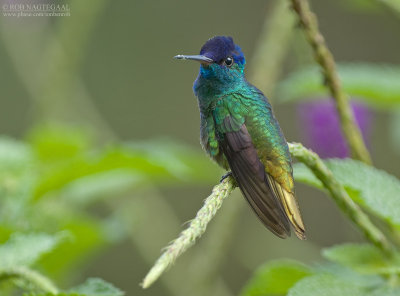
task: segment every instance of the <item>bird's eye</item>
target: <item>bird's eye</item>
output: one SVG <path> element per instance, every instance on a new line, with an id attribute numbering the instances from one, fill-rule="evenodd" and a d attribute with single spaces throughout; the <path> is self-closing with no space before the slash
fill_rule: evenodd
<path id="1" fill-rule="evenodd" d="M 233 65 L 234 61 L 232 57 L 227 57 L 229 58 L 226 58 L 224 62 L 226 66 L 230 67 L 231 66 Z"/>

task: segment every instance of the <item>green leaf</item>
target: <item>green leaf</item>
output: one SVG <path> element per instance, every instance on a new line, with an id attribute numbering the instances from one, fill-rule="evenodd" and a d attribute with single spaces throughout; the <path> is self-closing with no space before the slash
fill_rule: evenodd
<path id="1" fill-rule="evenodd" d="M 66 233 L 60 233 L 56 235 L 50 235 L 42 233 L 36 233 L 24 234 L 14 233 L 6 243 L 0 245 L 0 269 L 3 270 L 9 269 L 18 266 L 29 266 L 35 263 L 42 255 L 51 251 L 66 237 Z"/>
<path id="2" fill-rule="evenodd" d="M 73 288 L 66 292 L 61 292 L 56 294 L 46 293 L 25 293 L 24 296 L 123 296 L 125 293 L 111 284 L 101 279 L 97 278 L 89 278 L 86 282 L 74 288 Z"/>
<path id="3" fill-rule="evenodd" d="M 31 130 L 28 136 L 29 141 L 36 154 L 41 161 L 48 162 L 53 162 L 76 156 L 85 152 L 89 149 L 91 142 L 91 136 L 86 132 L 81 129 L 71 127 L 57 124 L 49 126 L 38 126 Z"/>
<path id="4" fill-rule="evenodd" d="M 206 157 L 200 150 L 196 150 L 170 140 L 163 139 L 128 143 L 117 143 L 101 147 L 95 146 L 91 138 L 90 134 L 79 129 L 57 125 L 52 127 L 44 126 L 35 128 L 28 137 L 36 158 L 40 161 L 36 171 L 38 179 L 33 198 L 37 199 L 52 191 L 57 191 L 74 182 L 82 184 L 81 188 L 90 187 L 92 192 L 101 191 L 98 187 L 107 189 L 120 185 L 115 176 L 123 174 L 123 187 L 136 185 L 140 182 L 156 182 L 162 184 L 168 184 L 179 181 L 200 182 L 212 182 L 219 178 L 221 170 Z M 108 181 L 113 174 L 112 182 L 104 182 L 105 177 Z M 86 180 L 89 186 L 84 185 Z M 91 198 L 95 195 L 91 194 Z"/>
<path id="5" fill-rule="evenodd" d="M 269 295 L 286 295 L 287 291 L 298 281 L 303 278 L 312 274 L 311 269 L 302 263 L 292 260 L 278 260 L 276 261 L 268 262 L 259 268 L 243 289 L 241 295 L 246 296 Z"/>
<path id="6" fill-rule="evenodd" d="M 0 137 L 0 196 L 5 197 L 10 197 L 15 198 L 20 195 L 20 193 L 29 187 L 29 183 L 28 179 L 32 177 L 30 173 L 34 160 L 34 158 L 30 147 L 21 142 L 8 138 Z M 5 202 L 2 198 L 1 202 Z"/>
<path id="7" fill-rule="evenodd" d="M 134 151 L 141 154 L 143 158 L 147 159 L 153 164 L 159 167 L 165 168 L 162 174 L 154 174 L 135 170 L 126 163 L 123 167 L 90 174 L 68 182 L 61 193 L 61 195 L 67 198 L 69 202 L 79 203 L 81 205 L 93 202 L 100 198 L 114 195 L 150 182 L 161 184 L 169 184 L 173 182 L 196 182 L 213 181 L 218 180 L 220 175 L 218 167 L 214 164 L 207 160 L 203 153 L 199 154 L 190 148 L 164 140 L 154 140 L 150 141 L 124 144 L 127 150 Z"/>
<path id="8" fill-rule="evenodd" d="M 115 287 L 111 284 L 101 279 L 97 278 L 89 278 L 86 282 L 79 286 L 71 289 L 69 293 L 75 293 L 80 295 L 91 296 L 120 296 L 124 295 L 124 292 Z"/>
<path id="9" fill-rule="evenodd" d="M 374 274 L 393 274 L 400 273 L 400 255 L 396 254 L 393 258 L 388 258 L 378 249 L 374 246 L 369 244 L 344 244 L 328 248 L 323 250 L 323 256 L 332 261 L 349 267 L 359 272 Z"/>
<path id="10" fill-rule="evenodd" d="M 222 170 L 214 163 L 207 158 L 201 149 L 195 149 L 177 141 L 169 139 L 161 138 L 162 139 L 157 139 L 140 142 L 135 142 L 127 143 L 127 146 L 142 152 L 150 159 L 154 162 L 168 169 L 170 173 L 180 179 L 187 181 L 195 180 L 202 181 L 210 181 L 215 182 L 215 177 L 219 178 Z"/>
<path id="11" fill-rule="evenodd" d="M 46 193 L 51 191 L 60 189 L 67 184 L 80 178 L 95 174 L 123 168 L 129 170 L 135 174 L 147 174 L 158 177 L 168 175 L 167 170 L 163 167 L 153 163 L 147 159 L 142 154 L 121 147 L 107 148 L 105 152 L 96 152 L 70 159 L 67 159 L 62 163 L 55 167 L 51 167 L 50 169 L 43 173 L 36 188 L 35 197 L 37 198 L 42 196 Z"/>
<path id="12" fill-rule="evenodd" d="M 24 211 L 32 195 L 33 186 L 36 180 L 37 172 L 34 170 L 35 162 L 34 156 L 29 146 L 21 142 L 5 137 L 0 137 L 0 218 L 1 226 L 5 229 L 10 229 L 15 224 L 22 225 L 21 220 L 27 221 Z M 1 243 L 8 238 L 1 231 L 0 236 Z"/>
<path id="13" fill-rule="evenodd" d="M 289 291 L 288 296 L 354 296 L 366 296 L 366 290 L 362 287 L 356 285 L 339 279 L 332 275 L 328 274 L 320 274 L 304 278 L 296 283 Z"/>
<path id="14" fill-rule="evenodd" d="M 400 181 L 395 177 L 386 172 L 364 164 L 358 161 L 350 159 L 330 159 L 324 161 L 335 177 L 345 188 L 353 200 L 366 208 L 371 212 L 392 224 L 400 226 L 400 200 L 398 197 L 400 190 Z M 312 175 L 308 168 L 295 164 L 294 169 L 295 179 L 318 188 L 322 188 L 322 184 Z"/>
<path id="15" fill-rule="evenodd" d="M 32 154 L 31 149 L 27 145 L 23 143 L 10 138 L 4 137 L 0 137 L 0 171 L 9 171 L 10 169 L 17 170 L 25 167 L 31 164 L 32 160 Z"/>
<path id="16" fill-rule="evenodd" d="M 169 144 L 165 142 L 157 141 L 153 142 L 131 145 L 116 145 L 105 149 L 84 154 L 59 162 L 57 166 L 52 166 L 46 169 L 41 175 L 35 193 L 35 197 L 38 198 L 51 191 L 60 189 L 70 183 L 88 176 L 115 171 L 121 172 L 123 171 L 125 175 L 130 174 L 130 179 L 134 182 L 147 180 L 152 182 L 167 183 L 181 181 L 210 182 L 218 179 L 220 170 L 206 158 L 204 154 L 197 153 L 186 147 Z"/>
<path id="17" fill-rule="evenodd" d="M 314 274 L 330 274 L 341 280 L 355 284 L 358 286 L 362 286 L 368 288 L 373 288 L 385 284 L 384 278 L 377 274 L 362 274 L 349 267 L 335 263 L 331 262 L 324 262 L 323 264 L 319 264 L 313 268 Z"/>
<path id="18" fill-rule="evenodd" d="M 145 182 L 145 177 L 141 174 L 136 174 L 130 170 L 122 169 L 116 169 L 114 170 L 98 173 L 79 178 L 67 184 L 60 193 L 60 197 L 69 202 L 79 205 L 81 207 L 97 201 L 102 198 L 118 195 L 136 187 Z"/>
<path id="19" fill-rule="evenodd" d="M 293 172 L 295 180 L 298 181 L 302 182 L 308 185 L 322 189 L 324 188 L 322 183 L 321 182 L 313 173 L 307 166 L 302 163 L 295 163 L 293 166 Z"/>
<path id="20" fill-rule="evenodd" d="M 396 66 L 365 64 L 338 64 L 338 71 L 345 91 L 350 95 L 358 99 L 363 100 L 373 106 L 380 108 L 386 108 L 390 109 L 400 105 L 400 67 Z M 278 91 L 278 96 L 281 102 L 286 102 L 299 101 L 307 99 L 326 97 L 328 93 L 327 88 L 323 86 L 320 70 L 316 67 L 301 70 L 292 74 L 280 84 Z"/>
<path id="21" fill-rule="evenodd" d="M 289 291 L 288 296 L 400 296 L 400 291 L 399 287 L 391 287 L 384 283 L 381 283 L 374 286 L 366 285 L 368 286 L 360 285 L 357 283 L 332 274 L 323 273 L 304 278 L 295 284 Z"/>
<path id="22" fill-rule="evenodd" d="M 50 293 L 57 293 L 57 287 L 53 284 L 51 280 L 36 271 L 23 266 L 16 267 L 10 268 L 6 270 L 0 270 L 0 279 L 5 280 L 10 279 L 14 285 L 19 287 L 21 290 L 34 291 L 47 291 Z"/>
<path id="23" fill-rule="evenodd" d="M 97 221 L 84 216 L 75 215 L 73 219 L 64 221 L 64 224 L 60 225 L 60 228 L 70 233 L 72 239 L 59 244 L 54 250 L 54 251 L 43 256 L 39 263 L 49 274 L 52 274 L 55 279 L 60 280 L 70 272 L 79 268 L 82 264 L 94 259 L 99 253 L 106 243 L 105 233 Z"/>

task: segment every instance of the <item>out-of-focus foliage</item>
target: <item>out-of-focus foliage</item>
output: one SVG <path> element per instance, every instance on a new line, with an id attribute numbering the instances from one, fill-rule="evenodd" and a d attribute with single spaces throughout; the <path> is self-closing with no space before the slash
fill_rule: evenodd
<path id="1" fill-rule="evenodd" d="M 33 295 L 43 295 L 55 289 L 51 283 L 43 274 L 51 274 L 54 280 L 67 279 L 67 275 L 78 265 L 95 257 L 98 252 L 108 244 L 124 237 L 124 226 L 111 212 L 105 218 L 90 210 L 90 205 L 120 195 L 124 192 L 140 187 L 142 189 L 155 184 L 164 185 L 176 183 L 183 184 L 214 181 L 219 179 L 219 170 L 205 159 L 204 155 L 181 145 L 164 140 L 135 143 L 98 144 L 89 132 L 59 126 L 47 127 L 42 126 L 33 130 L 29 135 L 27 141 L 23 142 L 4 137 L 0 137 L 0 243 L 0 276 L 0 292 L 11 291 L 13 286 L 7 283 L 11 281 L 19 288 Z M 120 291 L 109 284 L 97 279 L 92 279 L 81 286 L 56 295 L 123 295 Z M 33 267 L 41 272 L 29 269 Z"/>
<path id="2" fill-rule="evenodd" d="M 36 262 L 42 255 L 53 250 L 62 239 L 63 235 L 53 235 L 53 236 L 42 233 L 35 233 L 25 234 L 13 233 L 8 241 L 0 246 L 0 266 L 1 270 L 6 270 L 18 266 L 29 266 Z M 25 247 L 29 245 L 29 248 Z"/>
<path id="3" fill-rule="evenodd" d="M 337 180 L 343 185 L 352 199 L 359 204 L 386 221 L 396 227 L 400 226 L 400 199 L 398 198 L 400 190 L 400 181 L 395 177 L 386 172 L 364 164 L 358 161 L 347 159 L 331 159 L 324 162 L 332 172 Z M 294 169 L 295 179 L 323 190 L 321 182 L 314 176 L 308 168 L 301 164 L 295 164 Z"/>
<path id="4" fill-rule="evenodd" d="M 276 261 L 265 264 L 253 276 L 245 287 L 242 294 L 246 296 L 267 295 L 309 296 L 318 295 L 356 295 L 370 296 L 387 295 L 400 295 L 400 288 L 397 283 L 397 279 L 400 273 L 400 254 L 396 251 L 389 256 L 371 244 L 343 244 L 322 250 L 322 255 L 332 263 L 319 266 L 305 266 L 298 262 Z M 334 177 L 343 185 L 350 196 L 354 201 L 388 223 L 395 229 L 400 225 L 399 215 L 400 209 L 400 203 L 398 198 L 400 190 L 400 181 L 395 177 L 385 172 L 351 159 L 329 159 L 324 162 L 332 172 Z M 294 167 L 295 180 L 305 183 L 320 189 L 324 189 L 322 184 L 306 166 L 297 163 Z"/>
<path id="5" fill-rule="evenodd" d="M 110 174 L 107 178 L 107 183 L 97 182 L 103 186 L 111 185 L 118 180 L 127 179 L 136 186 L 150 181 L 159 183 L 175 181 L 189 181 L 200 182 L 213 180 L 217 175 L 217 170 L 211 163 L 204 161 L 204 155 L 195 153 L 186 147 L 167 140 L 156 140 L 145 142 L 107 145 L 101 149 L 94 149 L 89 146 L 89 140 L 82 134 L 77 134 L 71 131 L 67 133 L 63 130 L 49 128 L 32 133 L 31 141 L 33 150 L 42 163 L 41 170 L 41 176 L 34 190 L 34 199 L 39 198 L 54 190 L 58 189 L 66 184 L 87 176 L 101 177 L 101 173 L 118 173 L 113 179 Z"/>
<path id="6" fill-rule="evenodd" d="M 70 289 L 69 291 L 56 293 L 55 294 L 51 293 L 27 293 L 23 296 L 53 296 L 51 295 L 58 296 L 123 296 L 124 292 L 115 287 L 111 284 L 97 278 L 89 278 L 86 282 L 76 287 Z"/>
<path id="7" fill-rule="evenodd" d="M 360 296 L 399 295 L 399 290 L 396 288 L 392 288 L 387 286 L 379 287 L 370 287 L 370 285 L 365 286 L 360 283 L 336 277 L 330 274 L 318 274 L 306 278 L 299 282 L 289 291 L 288 296 L 302 296 L 306 295 L 311 296 L 321 296 L 319 295 L 330 296 L 345 295 Z"/>
<path id="8" fill-rule="evenodd" d="M 338 64 L 338 71 L 345 91 L 351 96 L 364 101 L 370 105 L 379 108 L 390 109 L 400 105 L 400 67 L 392 65 L 379 65 L 359 63 L 349 64 Z M 316 67 L 309 67 L 293 73 L 279 85 L 278 96 L 280 102 L 291 102 L 303 100 L 316 99 L 326 96 L 327 90 L 321 80 L 320 70 Z"/>
<path id="9" fill-rule="evenodd" d="M 323 253 L 324 257 L 332 261 L 349 267 L 361 273 L 368 274 L 396 274 L 400 273 L 400 259 L 399 254 L 395 254 L 395 256 L 391 257 L 386 256 L 375 247 L 369 244 L 344 244 L 336 246 L 324 250 Z"/>
<path id="10" fill-rule="evenodd" d="M 292 286 L 298 281 L 304 277 L 311 275 L 312 273 L 311 269 L 305 265 L 299 262 L 291 260 L 278 260 L 269 262 L 260 267 L 255 273 L 253 277 L 247 284 L 242 291 L 242 295 L 254 296 L 261 295 L 285 295 Z"/>
<path id="11" fill-rule="evenodd" d="M 27 295 L 33 296 L 48 295 L 71 296 L 122 296 L 124 293 L 110 284 L 100 279 L 89 279 L 83 284 L 66 292 L 58 292 L 57 288 L 45 277 L 36 271 L 30 269 L 29 266 L 34 265 L 43 254 L 54 251 L 56 246 L 67 237 L 66 233 L 61 233 L 54 235 L 50 235 L 42 233 L 30 233 L 28 234 L 14 233 L 7 242 L 0 246 L 0 279 L 5 280 L 9 279 L 14 280 L 15 284 L 23 290 L 31 291 Z M 42 290 L 51 292 L 43 293 Z"/>
<path id="12" fill-rule="evenodd" d="M 323 250 L 323 256 L 334 263 L 325 263 L 322 265 L 306 266 L 299 262 L 294 261 L 280 260 L 268 263 L 261 267 L 249 281 L 241 295 L 250 296 L 275 296 L 279 295 L 298 296 L 328 295 L 329 296 L 346 295 L 357 296 L 400 295 L 400 288 L 389 280 L 398 276 L 399 270 L 397 266 L 393 266 L 393 261 L 388 258 L 377 249 L 371 245 L 365 244 L 348 244 L 337 246 Z M 396 256 L 400 255 L 396 252 Z"/>

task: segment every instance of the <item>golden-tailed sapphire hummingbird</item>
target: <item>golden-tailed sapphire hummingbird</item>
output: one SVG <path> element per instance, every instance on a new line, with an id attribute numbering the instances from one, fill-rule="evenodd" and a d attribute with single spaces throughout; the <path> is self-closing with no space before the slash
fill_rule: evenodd
<path id="1" fill-rule="evenodd" d="M 201 122 L 201 145 L 210 157 L 226 170 L 230 170 L 244 196 L 258 217 L 269 230 L 281 238 L 287 238 L 290 234 L 290 224 L 292 225 L 297 236 L 301 239 L 305 239 L 305 228 L 295 195 L 291 158 L 287 144 L 280 127 L 272 111 L 271 105 L 261 91 L 247 81 L 244 74 L 245 58 L 239 46 L 234 43 L 232 37 L 222 36 L 210 38 L 202 47 L 199 55 L 176 55 L 176 59 L 194 60 L 200 62 L 200 70 L 193 87 L 194 92 L 198 100 Z"/>

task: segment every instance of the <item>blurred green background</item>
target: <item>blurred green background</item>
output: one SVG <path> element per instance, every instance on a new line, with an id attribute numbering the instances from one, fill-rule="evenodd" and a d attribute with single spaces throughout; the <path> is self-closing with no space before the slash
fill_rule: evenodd
<path id="1" fill-rule="evenodd" d="M 100 150 L 121 143 L 127 143 L 168 167 L 168 159 L 175 152 L 179 158 L 188 153 L 186 165 L 191 177 L 157 178 L 149 174 L 145 182 L 137 182 L 123 174 L 113 176 L 115 182 L 107 185 L 108 176 L 93 183 L 71 184 L 49 190 L 44 196 L 52 204 L 61 198 L 68 205 L 70 197 L 78 205 L 80 195 L 94 199 L 77 208 L 88 216 L 104 223 L 104 237 L 92 238 L 82 258 L 75 260 L 72 268 L 61 273 L 43 263 L 41 268 L 62 287 L 68 287 L 92 276 L 104 278 L 130 295 L 237 295 L 254 270 L 266 260 L 281 257 L 293 258 L 307 263 L 320 260 L 319 249 L 344 241 L 361 241 L 361 236 L 324 194 L 300 184 L 296 188 L 308 234 L 305 242 L 296 239 L 280 240 L 267 231 L 257 219 L 238 192 L 230 197 L 199 243 L 189 250 L 163 278 L 148 290 L 142 290 L 138 285 L 164 247 L 185 227 L 184 223 L 192 218 L 223 173 L 202 153 L 199 143 L 199 114 L 191 86 L 198 73 L 198 64 L 177 62 L 171 58 L 177 54 L 196 54 L 207 39 L 215 35 L 230 35 L 242 48 L 248 60 L 248 71 L 258 63 L 252 59 L 268 14 L 277 1 L 227 1 L 135 1 L 73 0 L 69 2 L 71 17 L 32 17 L 20 18 L 0 16 L 0 134 L 28 142 L 45 154 L 41 159 L 51 158 L 52 148 L 40 150 L 40 144 L 47 141 L 62 142 L 60 151 L 75 142 L 77 149 Z M 311 4 L 319 19 L 321 30 L 338 62 L 360 61 L 373 63 L 400 64 L 400 17 L 375 1 L 342 1 L 314 0 Z M 400 176 L 399 153 L 391 138 L 391 111 L 374 109 L 369 145 L 375 165 L 396 176 Z M 278 104 L 279 93 L 275 91 L 276 97 L 271 97 L 276 115 L 288 141 L 303 141 L 295 104 Z M 299 65 L 312 62 L 301 31 L 293 27 L 295 32 L 282 66 L 282 80 Z M 70 222 L 81 219 L 81 211 L 75 215 L 72 206 Z M 54 208 L 46 206 L 37 209 L 48 215 Z M 180 171 L 170 158 L 171 170 Z M 87 238 L 94 234 L 89 230 L 82 236 Z M 171 147 L 172 154 L 162 151 L 166 147 Z"/>

